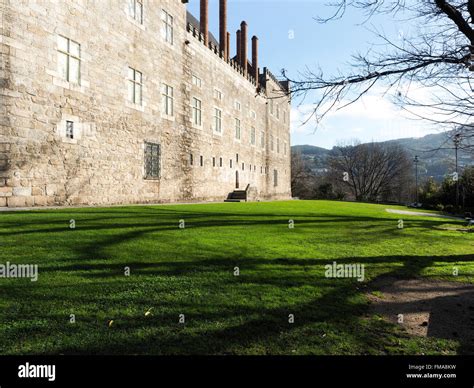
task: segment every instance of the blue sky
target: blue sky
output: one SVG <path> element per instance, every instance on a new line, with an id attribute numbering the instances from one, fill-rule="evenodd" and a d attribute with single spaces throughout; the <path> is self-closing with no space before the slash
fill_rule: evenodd
<path id="1" fill-rule="evenodd" d="M 413 33 L 415 27 L 406 21 L 397 21 L 388 16 L 378 16 L 363 24 L 365 19 L 363 14 L 357 11 L 350 11 L 340 20 L 333 21 L 328 24 L 319 24 L 313 19 L 317 16 L 330 16 L 332 9 L 326 5 L 328 0 L 287 1 L 277 0 L 228 0 L 228 29 L 231 34 L 231 55 L 235 54 L 235 33 L 243 19 L 248 23 L 249 39 L 254 35 L 259 36 L 259 59 L 260 67 L 266 66 L 277 76 L 284 67 L 294 78 L 307 67 L 316 69 L 318 65 L 327 75 L 348 71 L 352 54 L 380 47 L 381 42 L 376 39 L 372 31 L 377 30 L 396 40 L 403 34 Z M 294 100 L 292 111 L 292 144 L 309 144 L 330 148 L 339 142 L 357 139 L 364 141 L 378 141 L 404 137 L 419 137 L 437 130 L 401 110 L 391 102 L 390 96 L 383 96 L 385 89 L 381 86 L 347 109 L 337 111 L 330 115 L 316 128 L 314 121 L 302 125 L 313 106 L 314 99 L 308 98 L 303 102 Z M 210 30 L 218 38 L 218 0 L 210 0 Z M 199 19 L 199 0 L 191 0 L 188 9 Z"/>

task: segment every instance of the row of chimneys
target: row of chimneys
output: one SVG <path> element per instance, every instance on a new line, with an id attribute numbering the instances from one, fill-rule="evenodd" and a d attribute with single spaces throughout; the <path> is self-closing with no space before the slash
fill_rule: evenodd
<path id="1" fill-rule="evenodd" d="M 227 0 L 219 0 L 219 15 L 220 19 L 219 30 L 220 49 L 223 53 L 225 59 L 229 62 L 230 52 L 230 34 L 227 30 Z M 237 51 L 236 56 L 237 62 L 243 69 L 245 76 L 248 72 L 247 50 L 248 46 L 247 37 L 247 23 L 242 20 L 241 27 L 238 31 L 237 29 L 236 41 Z M 208 0 L 200 0 L 200 31 L 204 38 L 204 43 L 208 46 L 209 36 L 209 15 Z M 258 78 L 259 73 L 258 64 L 258 38 L 254 35 L 252 38 L 252 75 L 258 87 Z"/>

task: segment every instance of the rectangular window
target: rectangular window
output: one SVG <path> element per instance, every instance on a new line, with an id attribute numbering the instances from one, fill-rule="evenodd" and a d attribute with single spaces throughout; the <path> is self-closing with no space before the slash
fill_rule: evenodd
<path id="1" fill-rule="evenodd" d="M 275 168 L 274 173 L 274 186 L 277 187 L 278 185 L 278 172 Z"/>
<path id="2" fill-rule="evenodd" d="M 278 137 L 277 140 L 277 153 L 280 153 L 280 141 Z"/>
<path id="3" fill-rule="evenodd" d="M 197 87 L 201 88 L 202 84 L 202 82 L 200 78 L 194 75 L 192 75 L 192 81 L 193 85 L 197 86 Z"/>
<path id="4" fill-rule="evenodd" d="M 287 153 L 287 144 L 285 141 L 284 146 L 284 154 L 286 157 Z"/>
<path id="5" fill-rule="evenodd" d="M 223 97 L 222 92 L 217 89 L 214 89 L 214 98 L 220 101 L 222 101 Z"/>
<path id="6" fill-rule="evenodd" d="M 203 157 L 201 154 L 200 159 L 200 166 L 202 167 L 204 164 Z"/>
<path id="7" fill-rule="evenodd" d="M 219 162 L 219 166 L 222 167 L 223 165 L 223 161 L 222 157 L 220 157 Z"/>
<path id="8" fill-rule="evenodd" d="M 250 114 L 252 119 L 256 119 L 256 112 L 255 111 L 251 111 L 251 113 Z"/>
<path id="9" fill-rule="evenodd" d="M 274 109 L 273 100 L 271 99 L 269 100 L 270 110 L 270 114 L 273 115 L 274 111 Z"/>
<path id="10" fill-rule="evenodd" d="M 129 12 L 129 16 L 139 23 L 143 25 L 143 1 L 141 0 L 128 0 L 129 2 L 129 6 L 128 8 Z"/>
<path id="11" fill-rule="evenodd" d="M 271 151 L 274 151 L 274 139 L 273 135 L 271 135 L 270 140 L 270 147 Z"/>
<path id="12" fill-rule="evenodd" d="M 145 142 L 145 179 L 156 179 L 160 178 L 160 157 L 161 159 L 160 145 L 158 144 Z"/>
<path id="13" fill-rule="evenodd" d="M 174 91 L 172 87 L 168 85 L 163 83 L 162 86 L 162 105 L 163 113 L 168 116 L 173 116 L 174 114 Z"/>
<path id="14" fill-rule="evenodd" d="M 220 109 L 216 108 L 214 110 L 214 131 L 220 133 L 222 132 L 222 112 Z"/>
<path id="15" fill-rule="evenodd" d="M 130 67 L 128 69 L 128 97 L 129 101 L 133 103 L 138 105 L 142 105 L 142 73 Z"/>
<path id="16" fill-rule="evenodd" d="M 279 106 L 280 105 L 276 104 L 276 118 L 279 119 L 280 117 L 280 111 Z"/>
<path id="17" fill-rule="evenodd" d="M 66 138 L 70 139 L 74 139 L 74 123 L 71 121 L 66 121 L 66 133 L 65 131 Z"/>
<path id="18" fill-rule="evenodd" d="M 174 18 L 169 13 L 164 10 L 162 10 L 162 23 L 163 21 L 162 30 L 162 36 L 165 42 L 166 42 L 172 45 L 174 42 Z"/>
<path id="19" fill-rule="evenodd" d="M 286 123 L 287 119 L 286 121 L 287 115 L 287 114 L 285 110 L 283 112 L 283 121 L 285 125 Z"/>
<path id="20" fill-rule="evenodd" d="M 255 128 L 252 127 L 251 130 L 251 145 L 255 145 L 256 143 L 256 132 Z"/>
<path id="21" fill-rule="evenodd" d="M 62 36 L 58 36 L 58 62 L 59 72 L 64 79 L 69 82 L 73 83 L 80 84 L 80 78 L 81 56 L 80 44 L 76 42 Z"/>
<path id="22" fill-rule="evenodd" d="M 241 111 L 241 103 L 239 101 L 235 101 L 234 106 L 235 109 L 239 111 Z"/>
<path id="23" fill-rule="evenodd" d="M 240 119 L 236 118 L 235 119 L 235 139 L 241 140 L 241 123 Z"/>
<path id="24" fill-rule="evenodd" d="M 193 160 L 194 162 L 193 155 L 193 154 L 190 154 L 190 165 L 193 166 Z"/>
<path id="25" fill-rule="evenodd" d="M 233 162 L 231 158 L 230 161 L 230 168 L 233 168 Z"/>
<path id="26" fill-rule="evenodd" d="M 260 144 L 262 149 L 265 148 L 265 135 L 264 131 L 261 131 L 261 133 Z"/>
<path id="27" fill-rule="evenodd" d="M 193 98 L 192 103 L 192 116 L 193 124 L 199 126 L 203 125 L 202 124 L 202 101 L 196 98 Z"/>
<path id="28" fill-rule="evenodd" d="M 242 163 L 242 168 L 243 172 L 245 169 L 245 165 L 246 164 Z"/>
<path id="29" fill-rule="evenodd" d="M 237 153 L 236 155 L 236 160 L 237 164 L 239 160 L 239 156 Z"/>

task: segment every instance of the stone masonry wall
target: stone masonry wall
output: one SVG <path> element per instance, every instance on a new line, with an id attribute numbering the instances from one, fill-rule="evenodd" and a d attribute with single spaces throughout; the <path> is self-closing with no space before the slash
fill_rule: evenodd
<path id="1" fill-rule="evenodd" d="M 127 0 L 81 0 L 53 1 L 0 0 L 2 19 L 0 32 L 0 206 L 23 206 L 148 203 L 206 200 L 223 200 L 234 189 L 237 171 L 241 188 L 251 185 L 255 199 L 282 199 L 290 197 L 289 104 L 287 99 L 278 98 L 273 101 L 273 115 L 267 96 L 281 94 L 281 87 L 269 76 L 264 93 L 257 93 L 255 86 L 227 62 L 207 47 L 186 28 L 186 7 L 178 0 L 144 1 L 144 25 L 132 19 L 127 12 Z M 58 34 L 71 39 L 81 44 L 81 83 L 77 85 L 64 81 L 58 71 Z M 161 178 L 156 180 L 144 179 L 144 141 L 158 143 L 161 147 Z M 137 106 L 127 101 L 127 74 L 129 66 L 143 73 L 143 106 Z M 174 87 L 174 116 L 166 117 L 162 110 L 161 83 Z M 166 43 L 161 35 L 162 23 L 161 16 L 162 8 L 174 17 L 174 44 Z M 202 99 L 202 127 L 193 127 L 191 120 L 191 97 Z M 222 133 L 216 133 L 213 126 L 214 107 L 222 109 Z M 78 132 L 73 140 L 65 137 L 66 120 L 73 121 Z M 242 139 L 235 139 L 235 118 L 241 119 Z M 256 132 L 256 144 L 252 145 L 250 139 L 252 126 Z M 200 88 L 192 83 L 193 75 L 202 79 Z M 215 98 L 215 88 L 222 92 L 222 100 Z M 275 187 L 273 170 L 277 170 L 278 181 Z M 262 130 L 265 134 L 263 148 L 260 141 Z M 236 101 L 240 102 L 241 110 L 236 109 Z M 279 119 L 276 114 L 275 105 L 279 107 Z M 190 153 L 195 163 L 190 166 Z"/>

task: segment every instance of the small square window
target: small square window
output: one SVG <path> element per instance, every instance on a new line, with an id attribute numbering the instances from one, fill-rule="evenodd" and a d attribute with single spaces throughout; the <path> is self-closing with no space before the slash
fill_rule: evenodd
<path id="1" fill-rule="evenodd" d="M 74 125 L 73 121 L 66 121 L 66 133 L 65 131 L 66 138 L 70 139 L 74 139 Z"/>

